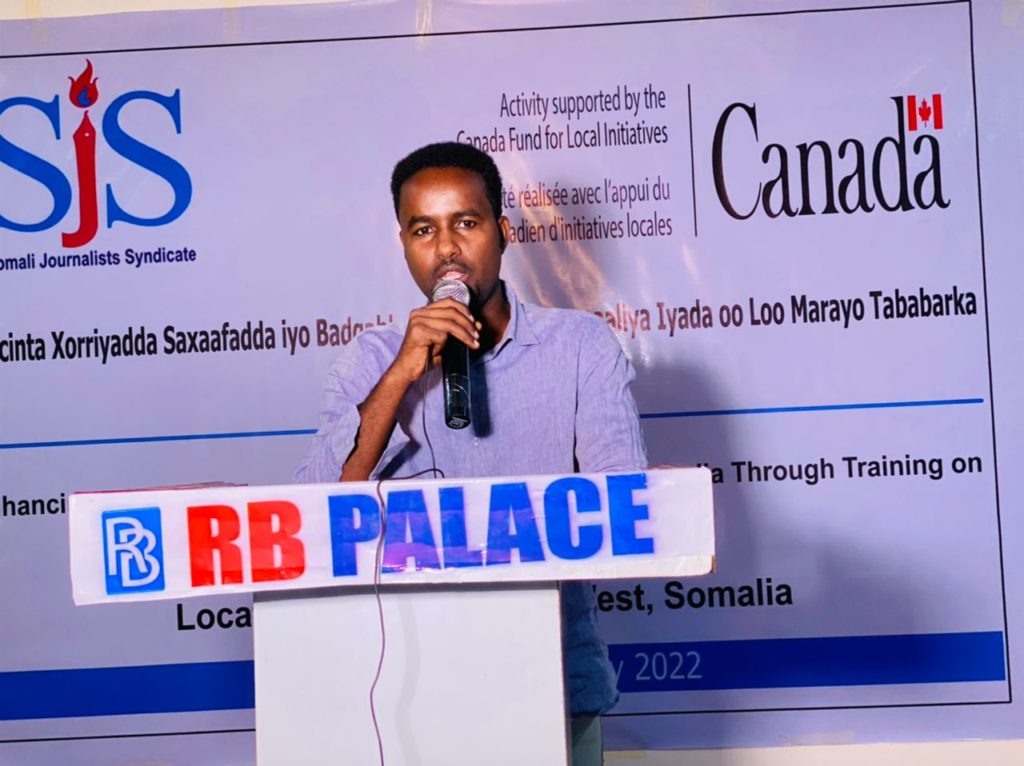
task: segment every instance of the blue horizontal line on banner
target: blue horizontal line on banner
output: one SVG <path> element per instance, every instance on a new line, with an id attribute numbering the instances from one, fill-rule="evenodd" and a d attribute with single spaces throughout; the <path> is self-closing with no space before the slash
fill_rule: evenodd
<path id="1" fill-rule="evenodd" d="M 1005 681 L 1004 635 L 1001 631 L 983 632 L 800 638 L 641 644 L 618 644 L 609 646 L 609 656 L 619 676 L 618 687 L 621 693 L 771 688 L 922 684 Z"/>
<path id="2" fill-rule="evenodd" d="M 639 415 L 641 419 L 658 419 L 715 416 L 762 414 L 877 409 L 910 408 L 983 404 L 984 398 L 956 399 L 880 402 L 836 404 L 754 408 L 647 413 Z"/>
<path id="3" fill-rule="evenodd" d="M 771 639 L 644 644 L 616 644 L 609 646 L 609 655 L 619 675 L 619 688 L 623 693 L 754 688 L 774 688 L 1005 681 L 1004 638 L 1001 631 L 990 632 Z M 254 663 L 250 660 L 123 667 L 0 672 L 0 720 L 16 720 L 244 709 L 254 708 Z"/>
<path id="4" fill-rule="evenodd" d="M 983 398 L 956 399 L 817 405 L 734 409 L 647 413 L 639 415 L 641 419 L 661 419 L 695 417 L 851 410 L 968 405 L 985 403 Z M 166 442 L 275 437 L 286 436 L 306 436 L 315 434 L 317 429 L 288 429 L 241 432 L 128 437 L 32 442 L 19 442 L 0 444 L 0 450 L 111 445 Z"/>
<path id="5" fill-rule="evenodd" d="M 245 709 L 254 708 L 254 663 L 250 661 L 227 661 L 223 662 L 193 663 L 101 668 L 0 672 L 0 720 L 14 720 Z"/>
<path id="6" fill-rule="evenodd" d="M 94 439 L 12 443 L 0 444 L 0 450 L 64 447 L 128 444 L 162 442 L 189 441 L 289 436 L 306 436 L 315 434 L 317 429 L 291 429 L 282 430 L 173 435 L 107 438 Z"/>

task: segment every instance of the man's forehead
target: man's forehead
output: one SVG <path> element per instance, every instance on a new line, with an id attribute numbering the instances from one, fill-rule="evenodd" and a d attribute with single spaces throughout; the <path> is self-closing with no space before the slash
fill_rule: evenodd
<path id="1" fill-rule="evenodd" d="M 441 192 L 452 191 L 469 195 L 479 195 L 486 202 L 486 187 L 481 176 L 474 171 L 456 167 L 430 167 L 419 171 L 404 182 L 400 190 L 399 201 L 401 207 L 413 200 L 413 194 L 417 197 L 426 192 Z"/>

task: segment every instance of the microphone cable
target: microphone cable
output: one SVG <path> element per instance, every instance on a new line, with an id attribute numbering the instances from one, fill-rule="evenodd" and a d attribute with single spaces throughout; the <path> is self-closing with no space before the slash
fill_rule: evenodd
<path id="1" fill-rule="evenodd" d="M 382 491 L 382 484 L 386 479 L 378 478 L 375 489 L 380 509 L 380 531 L 375 553 L 373 586 L 377 609 L 380 637 L 380 650 L 375 675 L 369 691 L 369 702 L 371 717 L 377 742 L 380 766 L 385 766 L 385 759 L 382 735 L 375 705 L 375 692 L 381 677 L 386 653 L 387 638 L 381 591 L 382 559 L 384 542 L 387 530 L 387 513 Z M 395 481 L 415 479 L 426 474 L 432 474 L 432 478 L 445 478 L 444 472 L 437 467 L 436 458 L 427 428 L 426 413 L 427 395 L 426 380 L 430 367 L 429 355 L 425 367 L 424 373 L 419 382 L 421 406 L 421 426 L 430 454 L 432 467 L 409 475 L 387 479 Z"/>

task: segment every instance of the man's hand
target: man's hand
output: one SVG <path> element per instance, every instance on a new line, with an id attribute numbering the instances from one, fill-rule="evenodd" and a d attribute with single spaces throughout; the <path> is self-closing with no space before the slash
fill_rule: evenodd
<path id="1" fill-rule="evenodd" d="M 421 377 L 427 368 L 439 364 L 441 351 L 450 336 L 456 338 L 472 349 L 479 349 L 479 332 L 482 325 L 475 320 L 467 307 L 452 298 L 446 298 L 411 312 L 403 341 L 395 360 L 385 375 L 399 380 L 410 385 Z"/>
<path id="2" fill-rule="evenodd" d="M 398 407 L 408 388 L 425 373 L 428 362 L 432 367 L 440 362 L 441 351 L 449 337 L 456 337 L 472 349 L 479 348 L 479 323 L 475 321 L 467 307 L 451 298 L 447 298 L 411 312 L 403 341 L 395 360 L 385 372 L 366 400 L 359 406 L 360 424 L 353 450 L 346 460 L 339 481 L 367 481 L 374 467 L 381 458 L 395 424 Z"/>

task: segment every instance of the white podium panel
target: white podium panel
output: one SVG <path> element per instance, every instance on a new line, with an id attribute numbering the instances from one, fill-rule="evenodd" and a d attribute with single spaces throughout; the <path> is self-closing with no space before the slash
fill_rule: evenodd
<path id="1" fill-rule="evenodd" d="M 555 584 L 426 587 L 386 585 L 382 592 L 386 653 L 376 695 L 376 710 L 387 766 L 520 766 L 527 764 L 562 766 L 568 763 L 558 590 Z M 324 590 L 257 594 L 255 618 L 256 720 L 258 766 L 371 766 L 379 762 L 378 746 L 370 711 L 370 690 L 378 664 L 381 636 L 377 601 L 372 589 L 345 589 L 341 592 Z"/>

